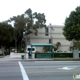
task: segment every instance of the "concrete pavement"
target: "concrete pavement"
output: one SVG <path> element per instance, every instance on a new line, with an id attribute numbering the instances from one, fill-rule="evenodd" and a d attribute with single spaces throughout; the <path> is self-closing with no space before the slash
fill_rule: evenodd
<path id="1" fill-rule="evenodd" d="M 0 58 L 0 61 L 80 61 L 80 59 L 67 59 L 61 58 L 63 59 L 59 58 L 58 60 L 58 58 L 52 59 L 54 58 L 36 58 L 30 59 L 26 58 L 26 60 L 21 58 L 22 57 L 15 57 L 11 58 L 10 55 L 5 56 L 4 58 Z"/>
<path id="2" fill-rule="evenodd" d="M 26 59 L 16 58 L 18 57 L 14 58 L 11 58 L 10 55 L 5 56 L 4 58 L 0 58 L 0 61 L 53 61 L 53 59 L 48 59 L 50 58 L 44 59 L 46 58 L 40 58 L 28 59 L 24 60 Z"/>

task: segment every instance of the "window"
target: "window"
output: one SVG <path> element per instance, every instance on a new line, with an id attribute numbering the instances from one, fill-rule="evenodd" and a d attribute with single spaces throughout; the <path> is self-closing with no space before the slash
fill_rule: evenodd
<path id="1" fill-rule="evenodd" d="M 45 29 L 45 36 L 49 36 L 49 31 L 47 27 Z"/>

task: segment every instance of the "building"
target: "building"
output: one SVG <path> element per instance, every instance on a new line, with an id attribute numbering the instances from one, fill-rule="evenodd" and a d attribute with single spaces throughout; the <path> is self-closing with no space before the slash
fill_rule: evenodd
<path id="1" fill-rule="evenodd" d="M 65 51 L 69 51 L 70 49 L 71 44 L 73 43 L 65 39 L 64 35 L 62 34 L 63 30 L 62 30 L 64 26 L 60 25 L 53 25 L 51 26 L 47 26 L 47 28 L 41 28 L 43 29 L 39 28 L 38 30 L 38 34 L 36 37 L 34 34 L 31 36 L 30 43 L 48 43 L 52 42 L 53 46 L 54 45 L 58 42 L 62 43 L 61 44 L 61 47 L 59 47 L 59 50 Z M 43 47 L 36 47 L 36 51 L 43 51 L 42 48 Z M 50 39 L 51 37 L 51 41 Z"/>

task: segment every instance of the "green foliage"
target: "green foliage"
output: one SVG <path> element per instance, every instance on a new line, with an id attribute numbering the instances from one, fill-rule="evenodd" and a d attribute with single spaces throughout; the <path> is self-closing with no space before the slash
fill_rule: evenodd
<path id="1" fill-rule="evenodd" d="M 37 30 L 38 28 L 42 28 L 47 26 L 45 25 L 46 21 L 44 13 L 38 13 L 36 12 L 32 13 L 32 11 L 29 7 L 28 11 L 27 9 L 24 14 L 12 17 L 13 18 L 9 18 L 11 19 L 7 21 L 10 22 L 14 21 L 15 33 L 20 34 L 24 32 L 24 28 L 26 32 L 27 30 L 27 35 L 33 33 L 33 30 L 36 35 L 38 31 Z"/>
<path id="2" fill-rule="evenodd" d="M 54 49 L 55 52 L 57 49 L 57 47 L 55 45 L 51 47 Z"/>
<path id="3" fill-rule="evenodd" d="M 43 49 L 44 52 L 50 51 L 50 48 L 52 47 L 48 46 L 44 46 Z"/>
<path id="4" fill-rule="evenodd" d="M 52 53 L 36 53 L 35 56 L 35 58 L 52 58 Z"/>
<path id="5" fill-rule="evenodd" d="M 73 43 L 73 46 L 80 49 L 80 42 L 77 42 L 77 41 Z"/>
<path id="6" fill-rule="evenodd" d="M 9 46 L 10 44 L 14 39 L 14 30 L 12 26 L 4 22 L 1 22 L 0 25 L 0 46 Z"/>
<path id="7" fill-rule="evenodd" d="M 60 41 L 59 43 L 58 41 L 56 44 L 50 47 L 51 46 L 44 46 L 43 49 L 44 52 L 50 51 L 50 49 L 54 49 L 54 51 L 58 50 L 58 49 L 61 45 Z"/>
<path id="8" fill-rule="evenodd" d="M 46 21 L 44 13 L 40 13 L 34 12 L 33 14 L 31 9 L 29 9 L 25 11 L 27 12 L 24 13 L 26 20 L 27 18 L 27 22 L 26 25 L 27 23 L 27 28 L 25 29 L 29 32 L 27 33 L 33 33 L 33 30 L 36 35 L 38 32 L 38 30 L 36 29 L 46 27 L 45 22 L 46 24 Z"/>
<path id="9" fill-rule="evenodd" d="M 21 51 L 22 46 L 21 48 L 22 44 L 23 33 L 25 25 L 25 24 L 27 20 L 25 18 L 24 20 L 24 15 L 23 14 L 21 15 L 15 16 L 11 18 L 9 18 L 11 19 L 7 21 L 10 22 L 14 21 L 14 31 L 15 41 L 15 45 L 18 51 L 20 49 Z"/>
<path id="10" fill-rule="evenodd" d="M 80 40 L 80 6 L 76 8 L 75 11 L 72 11 L 69 16 L 70 17 L 66 18 L 65 23 L 65 25 L 63 29 L 63 35 L 64 35 L 66 39 L 70 41 L 74 39 L 78 41 Z"/>
<path id="11" fill-rule="evenodd" d="M 27 38 L 26 42 L 28 43 L 30 39 L 31 35 L 30 37 L 30 34 L 35 34 L 36 36 L 38 32 L 38 28 L 42 28 L 47 26 L 45 25 L 46 21 L 44 13 L 38 13 L 36 12 L 32 13 L 32 11 L 29 7 L 29 9 L 25 11 L 25 13 L 21 15 L 15 16 L 9 19 L 8 22 L 13 22 L 14 20 L 14 25 L 15 39 L 16 44 L 19 48 L 21 45 L 21 43 L 23 36 L 24 38 L 23 33 L 24 31 L 25 33 L 26 38 L 27 36 L 26 40 Z"/>
<path id="12" fill-rule="evenodd" d="M 41 52 L 37 51 L 33 54 L 35 54 L 35 59 L 37 55 L 38 54 Z"/>
<path id="13" fill-rule="evenodd" d="M 55 46 L 56 46 L 57 50 L 58 50 L 58 49 L 61 45 L 60 41 L 59 43 L 58 41 Z"/>
<path id="14" fill-rule="evenodd" d="M 51 47 L 55 50 L 54 51 L 58 50 L 58 48 L 62 45 L 60 44 L 62 43 L 58 42 L 56 44 Z"/>
<path id="15" fill-rule="evenodd" d="M 54 53 L 54 57 L 57 58 L 69 58 L 67 57 L 72 58 L 73 57 L 73 53 Z"/>
<path id="16" fill-rule="evenodd" d="M 1 47 L 3 51 L 3 55 L 11 54 L 10 53 L 10 47 L 14 46 L 13 42 L 14 44 L 14 29 L 11 25 L 6 23 L 7 22 L 0 22 L 0 49 Z"/>
<path id="17" fill-rule="evenodd" d="M 38 51 L 36 51 L 35 54 L 37 53 L 41 53 Z"/>
<path id="18" fill-rule="evenodd" d="M 73 53 L 59 53 L 61 52 L 57 53 L 59 52 L 55 53 L 44 53 L 38 52 L 40 53 L 35 53 L 35 58 L 37 58 L 37 56 L 40 57 L 42 56 L 43 57 L 47 56 L 48 58 L 48 55 L 51 56 L 52 59 L 53 57 L 56 58 L 73 58 Z M 80 56 L 80 55 L 79 54 L 79 56 Z"/>

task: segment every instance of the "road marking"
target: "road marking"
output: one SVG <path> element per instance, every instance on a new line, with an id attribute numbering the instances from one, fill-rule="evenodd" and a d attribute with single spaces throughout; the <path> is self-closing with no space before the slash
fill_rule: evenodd
<path id="1" fill-rule="evenodd" d="M 66 70 L 70 70 L 75 68 L 65 67 L 61 67 L 63 68 L 57 68 L 59 69 Z"/>
<path id="2" fill-rule="evenodd" d="M 19 62 L 20 69 L 22 74 L 23 80 L 29 80 L 28 75 L 27 75 L 25 70 L 21 62 L 19 60 L 18 64 Z"/>
<path id="3" fill-rule="evenodd" d="M 57 68 L 59 69 L 66 70 L 70 70 L 75 68 L 64 67 L 62 68 Z"/>

